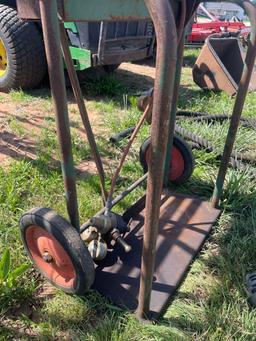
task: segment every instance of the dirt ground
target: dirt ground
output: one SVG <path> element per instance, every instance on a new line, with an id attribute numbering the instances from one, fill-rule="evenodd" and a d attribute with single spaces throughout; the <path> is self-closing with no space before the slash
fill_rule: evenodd
<path id="1" fill-rule="evenodd" d="M 45 104 L 44 100 L 40 98 L 40 89 L 31 92 L 34 97 L 27 101 L 14 99 L 12 95 L 1 93 L 0 100 L 0 163 L 2 167 L 8 167 L 12 159 L 18 159 L 23 157 L 27 157 L 31 159 L 36 159 L 36 153 L 35 138 L 39 135 L 41 130 L 46 127 L 47 123 L 46 116 L 48 115 L 52 117 L 53 109 L 51 102 Z M 153 86 L 155 69 L 153 60 L 135 64 L 129 63 L 123 63 L 115 74 L 116 78 L 132 88 L 139 88 L 143 91 L 148 89 Z M 101 124 L 96 112 L 88 110 L 91 123 L 96 133 L 101 133 L 104 128 Z M 68 90 L 69 103 L 68 105 L 71 123 L 74 118 L 77 108 L 70 90 Z M 96 172 L 95 165 L 88 160 L 78 166 L 78 170 L 82 172 L 89 168 L 91 172 Z M 22 125 L 22 130 L 19 134 L 14 132 L 16 129 L 10 129 L 10 122 L 12 123 L 16 121 L 17 123 Z M 82 127 L 75 127 L 78 133 L 84 136 L 84 131 Z M 38 93 L 38 99 L 35 97 Z M 88 104 L 91 104 L 89 99 Z"/>

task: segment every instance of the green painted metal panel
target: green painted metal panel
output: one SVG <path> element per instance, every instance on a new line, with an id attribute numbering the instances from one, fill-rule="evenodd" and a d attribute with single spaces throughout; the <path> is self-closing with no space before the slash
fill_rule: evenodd
<path id="1" fill-rule="evenodd" d="M 70 50 L 72 58 L 74 62 L 75 69 L 81 71 L 86 69 L 92 66 L 91 57 L 91 52 L 88 50 L 74 47 L 70 47 Z"/>
<path id="2" fill-rule="evenodd" d="M 75 23 L 73 22 L 65 22 L 64 25 L 65 28 L 70 30 L 74 33 L 78 33 L 77 27 Z"/>
<path id="3" fill-rule="evenodd" d="M 131 1 L 125 0 L 92 0 L 94 1 L 88 0 L 64 0 L 64 21 L 85 21 L 116 20 L 127 20 L 132 18 L 141 19 L 149 18 L 149 14 L 147 10 L 145 5 L 144 0 L 135 0 Z"/>
<path id="4" fill-rule="evenodd" d="M 100 20 L 109 21 L 139 19 L 146 19 L 151 18 L 146 7 L 144 0 L 93 0 L 95 1 L 87 0 L 63 0 L 64 20 L 67 21 L 102 21 Z M 177 13 L 179 1 L 171 0 L 170 1 L 174 9 L 174 12 Z"/>

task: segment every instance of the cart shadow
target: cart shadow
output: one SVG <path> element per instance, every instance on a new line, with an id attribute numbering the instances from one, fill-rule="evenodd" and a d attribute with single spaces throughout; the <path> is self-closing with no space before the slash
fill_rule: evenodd
<path id="1" fill-rule="evenodd" d="M 188 324 L 190 332 L 193 331 L 205 330 L 205 321 L 191 321 L 188 316 L 181 314 L 173 316 L 163 317 L 158 320 L 159 325 L 174 327 L 182 332 L 186 331 Z M 202 260 L 210 271 L 219 274 L 218 279 L 220 282 L 220 286 L 226 284 L 227 278 L 234 277 L 237 272 L 237 263 L 234 264 L 229 273 L 222 277 L 220 273 L 219 265 L 223 264 L 223 260 L 227 257 L 227 245 L 221 243 L 219 254 L 210 256 L 207 260 Z M 139 291 L 139 282 L 131 276 L 124 276 L 109 273 L 104 277 L 105 285 L 109 287 L 111 291 L 117 289 L 115 285 L 116 281 L 115 276 L 119 276 L 118 281 L 128 287 L 128 289 L 122 291 L 118 288 L 120 294 L 123 299 L 127 298 L 130 302 L 132 298 L 130 288 L 135 285 L 135 289 Z M 134 256 L 127 255 L 120 249 L 116 249 L 116 254 L 112 253 L 103 264 L 99 266 L 97 271 L 101 271 L 104 267 L 112 266 L 113 264 L 126 262 L 131 260 L 136 266 L 139 275 L 140 271 L 140 259 L 141 253 Z M 176 297 L 180 300 L 197 304 L 201 298 L 197 293 L 191 292 L 186 292 L 180 291 L 167 303 L 166 310 Z M 193 179 L 194 188 L 198 188 L 196 194 L 200 194 L 200 188 L 205 188 L 205 185 L 209 190 L 209 196 L 204 189 L 201 193 L 204 197 L 209 199 L 211 194 L 212 184 L 201 180 Z M 140 247 L 142 240 L 142 235 L 136 236 L 143 223 L 142 220 L 131 233 L 130 238 L 136 238 L 135 248 Z M 235 232 L 233 226 L 236 222 L 236 217 L 234 217 L 230 224 L 230 229 L 226 231 L 223 237 L 231 243 Z M 162 285 L 154 277 L 153 290 L 164 293 L 169 291 L 171 287 Z M 210 294 L 205 303 L 207 305 L 217 299 L 218 292 L 214 292 Z M 95 297 L 90 298 L 90 295 L 86 295 L 86 303 L 93 308 L 95 305 Z M 253 205 L 253 198 L 244 196 L 242 197 L 244 204 Z M 170 238 L 170 232 L 167 228 L 163 235 L 164 239 Z M 105 319 L 98 320 L 96 328 L 104 325 Z M 13 332 L 11 326 L 4 326 L 4 332 Z M 69 329 L 67 320 L 67 326 L 60 324 L 63 332 L 68 331 Z M 119 316 L 126 316 L 127 310 L 121 312 L 114 312 Z M 16 332 L 17 337 L 26 336 L 26 332 Z M 105 299 L 99 299 L 99 306 L 106 304 Z M 247 257 L 248 264 L 252 254 L 249 248 Z M 251 229 L 247 228 L 247 231 L 242 233 L 249 237 Z M 238 290 L 243 290 L 237 281 L 235 284 Z M 58 320 L 54 315 L 48 316 L 53 321 Z M 138 302 L 133 300 L 134 310 L 136 309 Z M 187 223 L 187 227 L 193 229 L 193 225 Z M 174 213 L 177 208 L 174 204 L 172 210 Z M 81 328 L 84 327 L 84 321 L 81 320 Z M 242 281 L 243 272 L 238 276 Z M 126 218 L 127 220 L 131 212 L 128 211 Z M 190 183 L 188 183 L 186 188 L 191 188 Z M 210 243 L 214 236 L 210 236 L 209 239 Z M 158 258 L 159 264 L 163 259 Z M 179 233 L 178 228 L 174 233 Z M 163 205 L 166 199 L 162 199 Z M 143 201 L 140 206 L 143 207 Z M 188 252 L 192 251 L 186 248 Z M 178 246 L 184 247 L 182 244 Z M 242 267 L 238 271 L 242 271 Z M 219 309 L 221 313 L 221 305 Z M 42 314 L 42 319 L 45 317 Z M 55 326 L 58 326 L 57 321 Z M 256 200 L 256 192 L 255 197 Z"/>
<path id="2" fill-rule="evenodd" d="M 34 142 L 25 137 L 19 137 L 16 135 L 12 133 L 7 131 L 2 131 L 4 132 L 0 132 L 0 154 L 8 156 L 15 159 L 25 158 L 27 157 L 33 160 L 34 159 L 36 158 L 36 147 Z"/>
<path id="3" fill-rule="evenodd" d="M 30 339 L 34 339 L 38 337 L 37 333 L 34 334 L 31 330 L 30 328 L 27 328 L 22 325 L 22 327 L 20 327 L 20 331 L 18 330 L 19 328 L 17 325 L 18 323 L 15 324 L 15 321 L 12 321 L 13 326 L 10 325 L 10 320 L 8 324 L 3 326 L 0 323 L 1 335 L 2 339 L 5 340 L 17 339 L 18 340 Z M 26 329 L 27 329 L 27 331 L 23 330 Z"/>
<path id="4" fill-rule="evenodd" d="M 203 301 L 205 309 L 210 309 L 213 305 L 215 308 L 214 314 L 217 316 L 223 314 L 223 305 L 226 299 L 226 296 L 230 295 L 230 291 L 236 292 L 235 297 L 232 295 L 233 299 L 237 300 L 238 305 L 247 306 L 247 296 L 244 284 L 246 274 L 255 270 L 256 265 L 254 256 L 255 254 L 255 245 L 252 239 L 252 225 L 256 210 L 255 202 L 256 200 L 256 190 L 254 196 L 241 194 L 236 194 L 238 200 L 242 202 L 241 206 L 233 209 L 227 209 L 231 218 L 225 230 L 221 232 L 215 231 L 209 238 L 208 243 L 218 244 L 218 249 L 210 250 L 207 257 L 200 257 L 200 261 L 206 268 L 209 273 L 214 274 L 215 280 L 215 285 L 205 291 L 202 286 L 202 291 L 195 289 L 191 292 L 177 292 L 170 302 L 170 306 L 177 297 L 178 301 L 184 301 L 183 310 L 187 305 L 192 307 L 198 305 L 198 301 Z M 174 327 L 182 332 L 187 331 L 189 326 L 189 332 L 205 331 L 210 325 L 214 328 L 214 316 L 208 316 L 208 314 L 204 314 L 204 322 L 192 321 L 189 315 L 179 314 L 180 315 L 170 313 L 163 317 L 157 322 L 161 325 Z"/>
<path id="5" fill-rule="evenodd" d="M 42 129 L 48 129 L 47 123 L 48 121 L 55 122 L 54 117 L 45 117 L 44 119 L 38 118 L 36 114 L 32 114 L 31 119 L 17 115 L 11 112 L 0 109 L 0 119 L 11 119 L 16 125 L 22 129 L 21 133 L 16 133 L 3 124 L 2 128 L 0 131 L 0 157 L 1 165 L 5 166 L 10 164 L 12 160 L 24 160 L 30 162 L 31 164 L 39 169 L 40 173 L 47 173 L 51 170 L 58 171 L 61 173 L 61 165 L 53 150 L 49 150 L 41 146 L 40 137 L 42 134 Z M 91 175 L 95 175 L 96 172 L 93 159 L 89 156 L 81 161 L 76 163 L 75 168 L 77 175 L 84 178 Z M 97 135 L 96 139 L 100 146 L 100 151 L 104 164 L 104 159 L 112 155 L 110 142 L 101 135 Z M 70 120 L 70 126 L 75 128 L 76 132 L 83 134 L 86 138 L 86 134 L 84 129 L 77 125 L 76 121 Z"/>
<path id="6" fill-rule="evenodd" d="M 183 196 L 172 199 L 171 206 L 164 206 L 170 199 L 169 195 L 164 195 L 161 201 L 161 207 L 160 231 L 158 236 L 156 253 L 155 274 L 152 286 L 152 310 L 150 314 L 151 318 L 155 318 L 168 304 L 169 296 L 173 294 L 187 271 L 190 261 L 196 254 L 202 242 L 207 236 L 212 225 L 218 215 L 217 211 L 207 211 L 208 217 L 200 217 L 202 214 L 202 205 L 201 201 L 190 199 L 186 199 Z M 99 264 L 96 270 L 96 278 L 94 286 L 101 293 L 112 300 L 117 304 L 135 310 L 138 305 L 138 295 L 140 279 L 141 260 L 142 252 L 144 216 L 139 213 L 145 202 L 145 197 L 140 203 L 139 212 L 135 213 L 137 208 L 132 208 L 131 212 L 124 214 L 127 220 L 132 217 L 134 222 L 131 232 L 126 236 L 126 240 L 132 247 L 132 252 L 128 254 L 118 247 L 108 254 L 107 258 Z M 177 257 L 177 251 L 184 260 L 179 270 L 179 260 L 174 257 Z M 183 234 L 189 234 L 194 242 L 183 239 Z M 173 268 L 171 272 L 170 267 Z"/>
<path id="7" fill-rule="evenodd" d="M 0 158 L 2 165 L 5 164 L 5 156 L 6 158 L 6 164 L 10 164 L 8 160 L 16 160 L 18 161 L 23 160 L 29 162 L 32 166 L 37 168 L 41 175 L 48 175 L 49 171 L 53 171 L 57 172 L 61 175 L 61 162 L 46 152 L 43 152 L 38 146 L 36 142 L 31 140 L 26 137 L 20 137 L 10 132 L 4 131 L 0 133 Z M 95 172 L 89 171 L 82 167 L 83 161 L 82 163 L 75 166 L 75 170 L 78 178 L 86 178 L 95 175 Z M 89 163 L 93 161 L 91 159 L 87 159 L 85 162 Z M 100 192 L 100 188 L 98 188 L 98 192 Z"/>
<path id="8" fill-rule="evenodd" d="M 139 278 L 141 265 L 142 233 L 139 232 L 144 223 L 142 219 L 132 231 L 128 235 L 126 239 L 128 243 L 132 244 L 134 250 L 140 250 L 135 252 L 135 255 L 126 253 L 118 247 L 102 262 L 98 266 L 96 272 L 96 277 L 95 288 L 111 299 L 111 297 L 122 302 L 121 306 L 134 310 L 137 308 L 138 303 L 137 299 L 139 288 Z M 195 304 L 201 299 L 200 294 L 196 293 L 177 293 L 177 290 L 183 283 L 189 270 L 188 268 L 183 278 L 176 288 L 165 284 L 161 284 L 155 276 L 153 279 L 152 291 L 163 294 L 172 292 L 173 295 L 166 305 L 164 311 L 168 308 L 177 295 L 179 299 L 184 299 L 189 300 Z M 221 243 L 219 255 L 212 254 L 203 261 L 208 269 L 212 272 L 219 272 L 219 266 L 224 262 L 227 255 L 227 246 Z M 186 319 L 185 317 L 166 317 L 159 319 L 159 323 L 166 325 L 184 326 Z M 186 224 L 186 228 L 204 235 L 206 234 L 205 230 L 201 229 L 200 225 L 210 224 L 213 222 L 205 221 L 200 224 L 192 224 L 186 223 L 186 213 L 184 211 L 184 219 L 183 224 Z M 161 254 L 157 250 L 156 264 L 156 268 L 162 264 L 170 246 L 163 241 Z M 164 241 L 173 238 L 175 241 L 180 231 L 178 226 L 175 228 L 168 229 L 162 232 Z M 236 209 L 229 212 L 234 215 L 230 225 L 230 229 L 225 232 L 223 238 L 228 240 L 232 240 L 234 232 L 233 227 L 236 223 Z M 252 205 L 256 198 L 256 192 L 254 199 L 249 195 L 241 195 L 243 204 L 240 208 L 242 211 L 246 207 Z M 235 263 L 228 273 L 223 277 L 219 274 L 218 279 L 225 284 L 230 276 L 235 278 L 237 264 Z M 195 251 L 185 244 L 179 242 L 175 243 L 179 247 L 191 255 Z M 202 197 L 210 199 L 213 187 L 211 183 L 207 183 L 206 186 L 209 190 L 207 195 L 205 189 L 202 192 Z M 196 181 L 192 180 L 197 188 L 197 195 L 200 194 L 200 189 L 205 187 L 205 182 L 200 180 Z M 213 292 L 208 298 L 206 303 L 213 301 L 218 294 L 217 292 Z M 240 273 L 241 282 L 243 280 L 244 271 L 241 266 Z M 194 326 L 190 324 L 193 328 L 199 328 L 201 323 L 195 322 Z M 215 237 L 211 234 L 208 240 L 210 243 Z M 241 293 L 241 283 L 237 283 L 237 288 Z M 174 213 L 177 208 L 174 204 L 171 214 Z M 248 264 L 250 257 L 250 251 L 248 251 Z M 171 220 L 167 223 L 173 225 L 173 221 Z M 225 262 L 232 263 L 231 259 Z M 168 215 L 171 213 L 168 208 Z M 191 262 L 190 268 L 194 261 Z M 246 294 L 242 293 L 243 297 Z M 204 328 L 202 323 L 201 328 Z"/>

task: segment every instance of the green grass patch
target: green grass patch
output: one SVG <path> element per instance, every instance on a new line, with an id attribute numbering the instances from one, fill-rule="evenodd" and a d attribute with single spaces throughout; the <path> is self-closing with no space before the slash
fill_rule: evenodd
<path id="1" fill-rule="evenodd" d="M 94 96 L 115 97 L 119 96 L 126 92 L 127 90 L 125 86 L 112 74 L 108 74 L 94 79 L 90 79 L 88 83 L 86 83 L 86 90 L 90 95 Z"/>
<path id="2" fill-rule="evenodd" d="M 22 90 L 12 90 L 9 95 L 10 96 L 10 100 L 14 102 L 31 102 L 29 101 L 34 100 L 37 98 L 35 98 L 29 93 L 25 92 Z"/>
<path id="3" fill-rule="evenodd" d="M 256 249 L 255 245 L 256 229 L 256 180 L 251 177 L 250 173 L 229 169 L 226 180 L 221 206 L 223 213 L 210 238 L 191 268 L 187 277 L 166 313 L 158 323 L 142 324 L 136 320 L 132 314 L 118 309 L 92 289 L 85 297 L 79 298 L 57 291 L 45 301 L 40 299 L 35 295 L 42 282 L 36 271 L 31 270 L 17 282 L 14 294 L 10 297 L 0 295 L 0 321 L 11 321 L 17 325 L 21 323 L 34 332 L 37 339 L 50 340 L 121 341 L 224 340 L 255 340 L 256 311 L 249 308 L 244 283 L 245 274 L 256 270 Z M 28 261 L 19 236 L 19 219 L 22 213 L 35 206 L 50 207 L 62 216 L 67 217 L 60 164 L 56 130 L 54 120 L 50 115 L 51 103 L 48 98 L 49 93 L 47 89 L 43 93 L 42 109 L 46 112 L 45 119 L 46 125 L 36 138 L 36 161 L 25 158 L 12 163 L 8 169 L 0 169 L 0 257 L 8 244 L 14 268 Z M 136 100 L 123 84 L 112 75 L 92 82 L 88 91 L 89 95 L 98 96 L 97 101 L 90 101 L 89 109 L 99 117 L 98 123 L 100 130 L 95 129 L 100 152 L 108 161 L 105 166 L 108 186 L 127 140 L 122 141 L 114 147 L 108 140 L 111 135 L 136 124 L 141 114 L 136 108 Z M 183 71 L 179 103 L 179 109 L 215 113 L 231 113 L 234 99 L 222 93 L 214 93 L 202 91 L 191 80 L 191 67 L 198 54 L 198 50 L 187 50 L 185 56 L 186 67 Z M 175 190 L 208 199 L 211 197 L 219 164 L 215 153 L 207 153 L 203 150 L 195 150 L 196 164 L 195 172 L 187 184 Z M 78 175 L 77 188 L 81 222 L 85 221 L 101 208 L 100 186 L 98 177 L 89 172 L 84 175 Z M 150 135 L 150 127 L 145 123 L 133 146 L 118 180 L 116 192 L 122 191 L 137 178 L 143 174 L 139 161 L 139 149 L 142 141 Z M 218 152 L 222 150 L 229 123 L 196 123 L 190 119 L 181 119 L 179 123 L 185 128 L 210 141 Z M 79 125 L 76 120 L 71 124 L 72 140 L 76 165 L 85 160 L 90 162 L 91 158 L 88 144 L 78 132 Z M 254 152 L 256 146 L 254 130 L 240 127 L 235 150 L 247 156 Z M 6 323 L 3 328 L 0 323 L 0 339 L 12 339 L 17 336 L 29 340 L 32 334 L 11 327 Z M 145 186 L 135 191 L 116 207 L 116 211 L 121 213 L 145 193 Z M 36 319 L 25 313 L 14 317 L 9 313 L 25 302 L 33 302 L 37 315 Z M 248 94 L 243 115 L 255 118 L 256 98 L 255 94 Z M 19 92 L 14 92 L 9 95 L 10 100 L 27 103 L 35 99 L 34 92 L 30 95 Z M 11 122 L 10 128 L 18 134 L 23 134 L 16 122 Z M 128 94 L 127 106 L 123 99 L 123 94 Z"/>

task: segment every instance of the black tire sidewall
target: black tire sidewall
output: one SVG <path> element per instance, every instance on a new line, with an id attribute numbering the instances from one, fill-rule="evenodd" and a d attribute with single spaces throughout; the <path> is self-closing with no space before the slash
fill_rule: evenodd
<path id="1" fill-rule="evenodd" d="M 142 144 L 140 150 L 139 155 L 139 159 L 144 172 L 145 173 L 147 173 L 148 169 L 148 166 L 146 158 L 146 154 L 149 147 L 150 147 L 151 139 L 149 136 Z"/>
<path id="2" fill-rule="evenodd" d="M 40 208 L 36 208 L 26 213 L 21 217 L 20 222 L 21 237 L 25 248 L 30 258 L 40 273 L 50 282 L 56 287 L 68 293 L 72 294 L 83 295 L 90 288 L 93 283 L 95 274 L 94 264 L 89 252 L 84 243 L 81 239 L 78 233 L 72 226 L 70 223 L 50 209 Z M 75 270 L 76 276 L 73 287 L 68 288 L 58 285 L 49 279 L 41 270 L 37 268 L 29 249 L 27 245 L 26 236 L 26 232 L 29 227 L 34 225 L 42 228 L 53 236 L 61 245 L 67 253 L 71 260 Z M 46 218 L 51 215 L 50 219 Z"/>
<path id="3" fill-rule="evenodd" d="M 195 166 L 195 161 L 191 148 L 187 142 L 179 136 L 175 135 L 173 145 L 178 149 L 182 156 L 184 160 L 184 169 L 182 175 L 172 182 L 173 183 L 177 185 L 180 185 L 184 183 L 192 176 Z"/>
<path id="4" fill-rule="evenodd" d="M 184 160 L 185 167 L 184 168 L 183 174 L 176 179 L 177 180 L 172 180 L 171 183 L 173 183 L 177 185 L 180 185 L 187 181 L 191 176 L 194 170 L 195 164 L 194 156 L 190 147 L 186 141 L 180 137 L 176 135 L 174 137 L 173 144 L 180 152 L 181 153 Z M 148 172 L 148 167 L 146 159 L 146 154 L 151 142 L 151 138 L 150 137 L 145 140 L 140 149 L 139 157 L 141 165 L 142 165 L 144 173 Z"/>
<path id="5" fill-rule="evenodd" d="M 0 91 L 8 92 L 12 89 L 30 89 L 38 86 L 42 81 L 46 73 L 47 69 L 45 53 L 42 35 L 37 24 L 33 22 L 26 22 L 21 20 L 18 16 L 16 9 L 4 5 L 0 3 L 0 35 L 5 47 L 7 53 L 8 63 L 8 69 L 5 75 L 0 78 Z"/>

